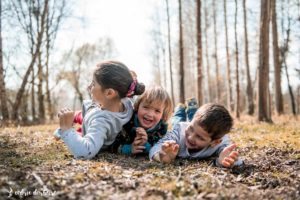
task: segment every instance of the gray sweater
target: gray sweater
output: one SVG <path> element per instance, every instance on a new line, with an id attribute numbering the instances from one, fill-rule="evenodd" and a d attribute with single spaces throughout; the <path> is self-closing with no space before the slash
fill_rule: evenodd
<path id="1" fill-rule="evenodd" d="M 100 150 L 106 148 L 113 143 L 117 135 L 121 130 L 123 125 L 127 123 L 130 119 L 133 113 L 133 109 L 132 102 L 127 98 L 121 101 L 125 108 L 125 112 L 112 112 L 104 110 L 97 106 L 92 106 L 94 105 L 91 100 L 84 101 L 82 110 L 83 120 L 82 127 L 83 125 L 83 137 L 76 133 L 75 129 L 73 128 L 63 131 L 60 129 L 56 129 L 55 135 L 61 138 L 67 146 L 71 153 L 77 158 L 90 159 L 94 157 Z"/>
<path id="2" fill-rule="evenodd" d="M 166 141 L 172 140 L 179 144 L 179 150 L 177 156 L 178 157 L 182 158 L 199 159 L 203 159 L 217 156 L 217 158 L 224 148 L 230 145 L 230 140 L 228 136 L 228 135 L 223 136 L 222 138 L 222 142 L 219 144 L 213 147 L 209 146 L 203 149 L 193 153 L 189 153 L 188 149 L 185 142 L 186 138 L 185 137 L 185 130 L 189 124 L 189 122 L 180 122 L 179 124 L 175 125 L 173 130 L 168 132 L 168 133 L 153 146 L 150 151 L 149 154 L 150 159 L 152 159 L 154 155 L 158 153 L 161 149 L 162 144 Z M 243 161 L 239 159 L 239 160 L 235 162 L 235 165 L 239 165 L 243 164 Z M 215 159 L 215 164 L 218 166 L 222 166 L 216 161 Z"/>

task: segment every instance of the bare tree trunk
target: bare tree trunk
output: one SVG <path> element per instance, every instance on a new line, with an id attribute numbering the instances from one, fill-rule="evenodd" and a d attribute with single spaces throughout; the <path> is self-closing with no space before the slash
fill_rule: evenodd
<path id="1" fill-rule="evenodd" d="M 269 81 L 269 19 L 270 13 L 269 15 L 270 7 L 270 0 L 261 0 L 261 7 L 260 30 L 260 42 L 259 55 L 258 78 L 258 96 L 257 94 L 258 100 L 258 120 L 261 121 L 272 122 L 271 117 L 269 111 L 269 104 L 268 100 L 269 96 L 269 91 L 268 87 Z"/>
<path id="2" fill-rule="evenodd" d="M 300 114 L 300 86 L 298 86 L 297 91 L 297 114 Z"/>
<path id="3" fill-rule="evenodd" d="M 6 96 L 7 98 L 5 85 L 4 78 L 4 72 L 3 59 L 3 55 L 2 38 L 2 0 L 0 0 L 0 92 L 1 106 L 1 110 L 3 121 L 5 122 L 9 120 L 9 113 L 8 109 L 7 102 Z"/>
<path id="4" fill-rule="evenodd" d="M 240 99 L 239 82 L 239 56 L 238 48 L 237 33 L 237 15 L 238 9 L 237 0 L 235 0 L 235 23 L 234 27 L 235 35 L 235 54 L 236 74 L 236 102 L 235 106 L 236 106 L 235 110 L 236 114 L 236 118 L 239 118 L 240 116 Z"/>
<path id="5" fill-rule="evenodd" d="M 275 103 L 276 111 L 278 115 L 283 114 L 284 110 L 283 105 L 283 100 L 281 86 L 281 67 L 279 57 L 280 56 L 279 52 L 278 41 L 277 21 L 276 12 L 276 0 L 272 0 L 274 1 L 271 1 L 271 8 L 272 17 L 271 15 L 272 22 L 272 26 L 273 52 L 274 66 L 274 70 L 275 94 Z"/>
<path id="6" fill-rule="evenodd" d="M 206 65 L 207 82 L 207 88 L 208 98 L 208 102 L 211 102 L 212 99 L 211 94 L 211 87 L 210 70 L 210 64 L 208 52 L 208 36 L 207 32 L 208 28 L 208 11 L 207 13 L 208 9 L 206 4 L 207 2 L 206 0 L 204 1 L 205 5 L 205 14 L 204 12 L 205 18 L 205 32 L 204 30 L 205 38 L 205 47 L 206 63 L 207 67 Z"/>
<path id="7" fill-rule="evenodd" d="M 227 106 L 228 108 L 232 113 L 233 109 L 233 104 L 232 91 L 231 74 L 230 59 L 228 43 L 228 35 L 227 18 L 227 10 L 226 1 L 228 0 L 224 0 L 224 15 L 225 33 L 226 51 L 227 75 Z"/>
<path id="8" fill-rule="evenodd" d="M 215 49 L 213 50 L 215 50 L 214 54 L 216 69 L 216 85 L 217 89 L 216 102 L 219 102 L 220 100 L 220 91 L 219 74 L 219 69 L 218 58 L 218 54 L 217 50 L 218 52 L 217 39 L 217 35 L 216 18 L 216 0 L 213 0 L 213 16 L 214 32 L 214 45 Z"/>
<path id="9" fill-rule="evenodd" d="M 173 80 L 172 63 L 172 58 L 171 45 L 171 41 L 170 24 L 170 19 L 169 8 L 169 4 L 168 0 L 166 0 L 166 4 L 167 18 L 168 34 L 168 46 L 169 62 L 169 68 L 170 78 L 171 94 L 172 102 L 175 103 L 174 98 Z"/>
<path id="10" fill-rule="evenodd" d="M 18 116 L 18 111 L 20 106 L 20 102 L 22 98 L 23 94 L 25 90 L 25 87 L 28 81 L 28 78 L 32 70 L 39 52 L 40 50 L 41 45 L 44 31 L 45 18 L 47 10 L 48 4 L 48 0 L 45 0 L 43 11 L 41 19 L 41 29 L 38 33 L 37 37 L 37 41 L 36 45 L 35 52 L 29 65 L 25 74 L 20 88 L 17 93 L 15 101 L 13 107 L 13 114 L 12 118 L 13 120 L 17 120 Z"/>
<path id="11" fill-rule="evenodd" d="M 296 115 L 296 109 L 295 100 L 291 84 L 290 83 L 289 75 L 287 66 L 286 59 L 284 59 L 284 65 L 286 73 L 287 80 L 289 92 L 291 100 L 291 106 L 293 115 Z"/>
<path id="12" fill-rule="evenodd" d="M 35 80 L 34 67 L 32 67 L 32 71 L 31 74 L 32 72 L 31 83 L 31 106 L 32 120 L 35 121 L 36 121 L 36 114 L 35 105 L 36 107 L 35 98 Z"/>
<path id="13" fill-rule="evenodd" d="M 47 101 L 48 113 L 50 117 L 50 120 L 53 120 L 54 118 L 53 108 L 52 106 L 50 90 L 49 83 L 49 67 L 50 49 L 50 35 L 49 31 L 50 27 L 49 22 L 50 24 L 49 16 L 49 12 L 47 12 L 46 27 L 46 61 L 45 65 L 46 69 L 45 79 L 46 83 L 46 97 Z"/>
<path id="14" fill-rule="evenodd" d="M 38 59 L 38 80 L 39 78 L 38 87 L 38 96 L 39 112 L 38 117 L 39 115 L 39 122 L 41 123 L 45 123 L 45 109 L 44 102 L 43 85 L 43 72 L 42 67 L 41 52 L 39 52 Z"/>
<path id="15" fill-rule="evenodd" d="M 285 39 L 282 47 L 281 48 L 281 66 L 283 66 L 285 68 L 287 80 L 288 86 L 291 102 L 291 106 L 293 115 L 296 115 L 296 111 L 295 100 L 293 92 L 292 87 L 290 84 L 288 69 L 286 61 L 287 54 L 289 50 L 290 34 L 291 27 L 290 29 L 291 23 L 291 18 L 289 14 L 289 10 L 286 12 L 288 13 L 287 20 L 288 24 L 286 32 L 286 39 Z M 283 34 L 284 32 L 284 19 L 282 19 L 282 24 L 281 22 L 282 28 Z M 283 3 L 282 5 L 282 13 L 283 11 Z M 288 4 L 289 6 L 289 2 L 288 0 Z M 284 18 L 283 16 L 282 18 Z"/>
<path id="16" fill-rule="evenodd" d="M 179 88 L 180 102 L 183 103 L 185 102 L 185 98 L 184 83 L 184 55 L 183 38 L 183 33 L 182 11 L 182 7 L 181 0 L 178 0 L 179 8 L 179 53 L 180 51 L 179 65 L 180 69 L 179 70 Z"/>
<path id="17" fill-rule="evenodd" d="M 29 91 L 28 91 L 24 92 L 24 93 L 21 103 L 21 114 L 20 114 L 22 122 L 25 124 L 28 124 L 29 120 L 28 119 L 28 101 Z"/>
<path id="18" fill-rule="evenodd" d="M 248 40 L 247 21 L 247 17 L 246 4 L 246 0 L 243 0 L 243 11 L 244 17 L 243 15 L 244 21 L 244 28 L 245 46 L 245 62 L 246 66 L 247 84 L 247 90 L 246 88 L 247 96 L 247 108 L 248 106 L 247 112 L 249 115 L 253 115 L 254 113 L 254 109 L 253 94 L 253 90 L 251 78 L 250 73 L 249 59 L 248 44 Z"/>
<path id="19" fill-rule="evenodd" d="M 197 12 L 196 18 L 197 36 L 197 70 L 198 78 L 197 76 L 198 90 L 198 104 L 199 106 L 202 105 L 203 101 L 202 92 L 202 44 L 201 25 L 201 0 L 197 0 L 196 3 Z"/>

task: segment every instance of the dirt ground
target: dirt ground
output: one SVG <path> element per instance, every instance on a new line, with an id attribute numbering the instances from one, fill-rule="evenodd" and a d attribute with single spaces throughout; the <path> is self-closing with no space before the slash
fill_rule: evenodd
<path id="1" fill-rule="evenodd" d="M 215 168 L 210 160 L 195 161 L 178 159 L 173 165 L 164 165 L 150 161 L 146 158 L 140 157 L 134 158 L 102 152 L 94 159 L 89 161 L 75 160 L 67 150 L 64 144 L 60 141 L 55 141 L 51 135 L 56 125 L 12 128 L 0 128 L 0 199 L 130 199 L 248 199 L 300 199 L 300 121 L 287 119 L 273 123 L 273 125 L 255 122 L 248 120 L 237 122 L 234 129 L 230 135 L 231 139 L 239 145 L 240 156 L 245 162 L 244 167 L 229 169 Z"/>

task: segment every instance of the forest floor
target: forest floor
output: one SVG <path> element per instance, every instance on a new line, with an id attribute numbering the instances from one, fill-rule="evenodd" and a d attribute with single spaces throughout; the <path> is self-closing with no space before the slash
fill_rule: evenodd
<path id="1" fill-rule="evenodd" d="M 222 199 L 300 199 L 300 121 L 288 116 L 273 119 L 275 124 L 259 123 L 252 118 L 246 117 L 235 123 L 234 129 L 230 134 L 231 139 L 239 145 L 238 151 L 245 164 L 243 168 L 223 169 L 212 166 L 211 161 L 191 161 L 178 159 L 173 165 L 164 165 L 150 161 L 146 158 L 135 158 L 101 152 L 95 159 L 89 161 L 75 160 L 61 141 L 54 141 L 52 134 L 57 125 L 8 128 L 0 128 L 0 199 L 82 199 L 86 200 L 95 199 Z"/>

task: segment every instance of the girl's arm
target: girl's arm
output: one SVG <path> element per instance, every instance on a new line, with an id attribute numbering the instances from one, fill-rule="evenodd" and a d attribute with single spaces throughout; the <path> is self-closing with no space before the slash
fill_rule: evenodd
<path id="1" fill-rule="evenodd" d="M 109 124 L 106 119 L 102 118 L 95 118 L 89 122 L 89 124 L 87 127 L 87 132 L 85 136 L 83 137 L 77 134 L 74 128 L 71 128 L 64 131 L 58 130 L 59 133 L 62 139 L 65 143 L 70 151 L 75 157 L 75 158 L 90 159 L 94 157 L 100 150 L 107 139 L 108 138 Z"/>

